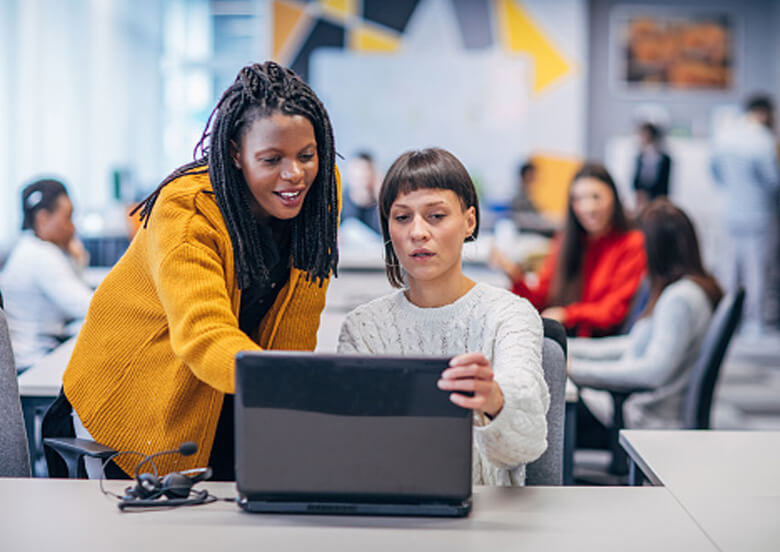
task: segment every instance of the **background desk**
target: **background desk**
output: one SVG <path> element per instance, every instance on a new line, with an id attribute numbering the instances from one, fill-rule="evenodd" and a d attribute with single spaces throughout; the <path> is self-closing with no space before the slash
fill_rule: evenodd
<path id="1" fill-rule="evenodd" d="M 780 550 L 780 431 L 657 431 L 623 430 L 620 435 L 620 443 L 627 451 L 631 460 L 653 484 L 665 486 L 720 548 L 725 551 Z"/>
<path id="2" fill-rule="evenodd" d="M 541 259 L 548 251 L 552 239 L 539 234 L 527 232 L 509 234 L 496 237 L 490 231 L 480 231 L 478 239 L 464 244 L 462 257 L 465 266 L 487 267 L 492 246 L 496 243 L 508 257 L 518 262 L 525 262 L 531 259 Z M 384 248 L 381 236 L 365 230 L 359 222 L 357 227 L 350 221 L 345 221 L 339 229 L 339 270 L 384 271 Z"/>
<path id="3" fill-rule="evenodd" d="M 574 550 L 621 551 L 700 551 L 717 550 L 668 492 L 662 488 L 588 488 L 584 487 L 532 488 L 476 488 L 472 516 L 462 519 L 257 515 L 240 512 L 235 504 L 223 502 L 178 510 L 120 514 L 113 500 L 101 495 L 96 481 L 78 480 L 0 479 L 0 517 L 3 521 L 3 550 L 167 550 L 209 551 L 218 550 L 319 550 L 390 552 L 409 550 L 473 551 L 536 550 L 570 552 Z M 229 497 L 236 494 L 232 483 L 206 485 L 216 496 Z M 119 491 L 123 485 L 115 481 L 107 483 L 113 491 Z"/>

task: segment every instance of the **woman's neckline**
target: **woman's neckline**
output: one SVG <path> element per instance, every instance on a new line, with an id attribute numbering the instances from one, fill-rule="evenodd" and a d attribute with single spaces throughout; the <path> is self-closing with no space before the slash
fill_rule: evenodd
<path id="1" fill-rule="evenodd" d="M 453 301 L 439 305 L 425 306 L 421 306 L 414 303 L 408 296 L 408 288 L 400 291 L 403 300 L 409 307 L 423 311 L 435 311 L 449 308 L 466 302 L 473 294 L 476 289 L 482 285 L 467 278 L 467 286 L 464 292 L 462 293 Z"/>

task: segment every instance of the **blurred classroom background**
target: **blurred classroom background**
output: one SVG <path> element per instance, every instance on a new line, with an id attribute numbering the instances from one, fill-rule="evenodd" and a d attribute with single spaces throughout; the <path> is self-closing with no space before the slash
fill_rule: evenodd
<path id="1" fill-rule="evenodd" d="M 123 252 L 136 227 L 126 213 L 174 168 L 190 160 L 212 106 L 243 64 L 272 58 L 293 68 L 310 83 L 326 104 L 335 128 L 337 148 L 346 161 L 360 151 L 371 152 L 379 176 L 402 150 L 436 145 L 450 150 L 467 165 L 480 192 L 486 235 L 511 242 L 518 228 L 507 227 L 521 164 L 531 161 L 537 173 L 527 192 L 531 203 L 554 224 L 563 218 L 570 177 L 585 158 L 604 162 L 615 178 L 625 204 L 632 210 L 637 202 L 632 185 L 638 149 L 637 126 L 648 121 L 664 130 L 664 145 L 673 162 L 668 195 L 695 220 L 705 264 L 717 274 L 725 233 L 721 211 L 725 193 L 715 185 L 710 169 L 711 140 L 717 129 L 740 113 L 746 96 L 758 91 L 780 99 L 780 3 L 770 0 L 673 0 L 319 0 L 1 0 L 0 11 L 0 264 L 20 233 L 20 188 L 39 176 L 55 176 L 65 181 L 74 204 L 77 231 L 90 252 L 93 265 L 111 266 Z M 771 331 L 757 341 L 735 340 L 724 368 L 713 424 L 720 428 L 780 427 L 780 347 L 777 333 L 780 278 L 775 252 L 764 316 Z M 329 309 L 341 312 L 386 289 L 380 285 L 334 299 Z M 343 259 L 367 257 L 343 242 Z M 484 264 L 485 248 L 469 260 Z M 503 282 L 483 266 L 487 280 Z"/>

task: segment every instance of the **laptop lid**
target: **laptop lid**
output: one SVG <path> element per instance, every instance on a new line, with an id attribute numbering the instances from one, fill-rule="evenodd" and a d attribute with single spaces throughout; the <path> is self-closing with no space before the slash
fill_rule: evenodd
<path id="1" fill-rule="evenodd" d="M 293 352 L 265 351 L 239 353 L 236 358 L 235 428 L 236 432 L 236 476 L 239 493 L 248 500 L 307 502 L 461 503 L 471 496 L 472 412 L 450 403 L 447 392 L 439 390 L 436 384 L 440 374 L 448 365 L 449 358 L 342 355 Z"/>

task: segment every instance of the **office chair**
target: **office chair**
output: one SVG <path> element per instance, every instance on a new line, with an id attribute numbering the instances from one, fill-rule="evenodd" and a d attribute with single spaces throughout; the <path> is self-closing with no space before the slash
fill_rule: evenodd
<path id="1" fill-rule="evenodd" d="M 565 330 L 561 324 L 554 320 L 543 318 L 544 332 L 542 359 L 544 377 L 550 391 L 550 405 L 546 416 L 548 429 L 547 434 L 548 447 L 540 457 L 526 466 L 526 485 L 561 485 L 563 481 L 563 460 L 564 438 L 566 370 L 567 346 Z"/>
<path id="2" fill-rule="evenodd" d="M 691 375 L 691 379 L 684 402 L 683 411 L 683 427 L 687 429 L 710 429 L 711 408 L 722 361 L 725 356 L 730 340 L 741 318 L 745 296 L 745 289 L 739 288 L 736 293 L 724 297 L 717 309 L 703 343 L 700 355 Z"/>
<path id="3" fill-rule="evenodd" d="M 0 308 L 0 461 L 0 477 L 31 477 L 31 468 L 27 439 L 19 395 L 16 370 L 5 313 Z"/>
<path id="4" fill-rule="evenodd" d="M 630 307 L 625 319 L 618 330 L 617 335 L 624 335 L 629 333 L 634 324 L 638 321 L 646 306 L 650 297 L 650 282 L 648 277 L 643 278 L 632 299 Z"/>
<path id="5" fill-rule="evenodd" d="M 686 394 L 683 400 L 681 429 L 709 429 L 711 408 L 715 389 L 720 369 L 730 341 L 741 317 L 745 294 L 744 289 L 739 288 L 736 293 L 725 295 L 721 300 L 712 318 L 690 376 Z M 625 401 L 634 393 L 651 391 L 653 389 L 641 387 L 617 390 L 593 387 L 609 391 L 613 401 L 613 422 L 609 430 L 610 437 L 609 444 L 612 456 L 609 472 L 618 475 L 625 475 L 628 471 L 626 453 L 618 443 L 619 431 L 625 427 L 624 408 Z"/>

